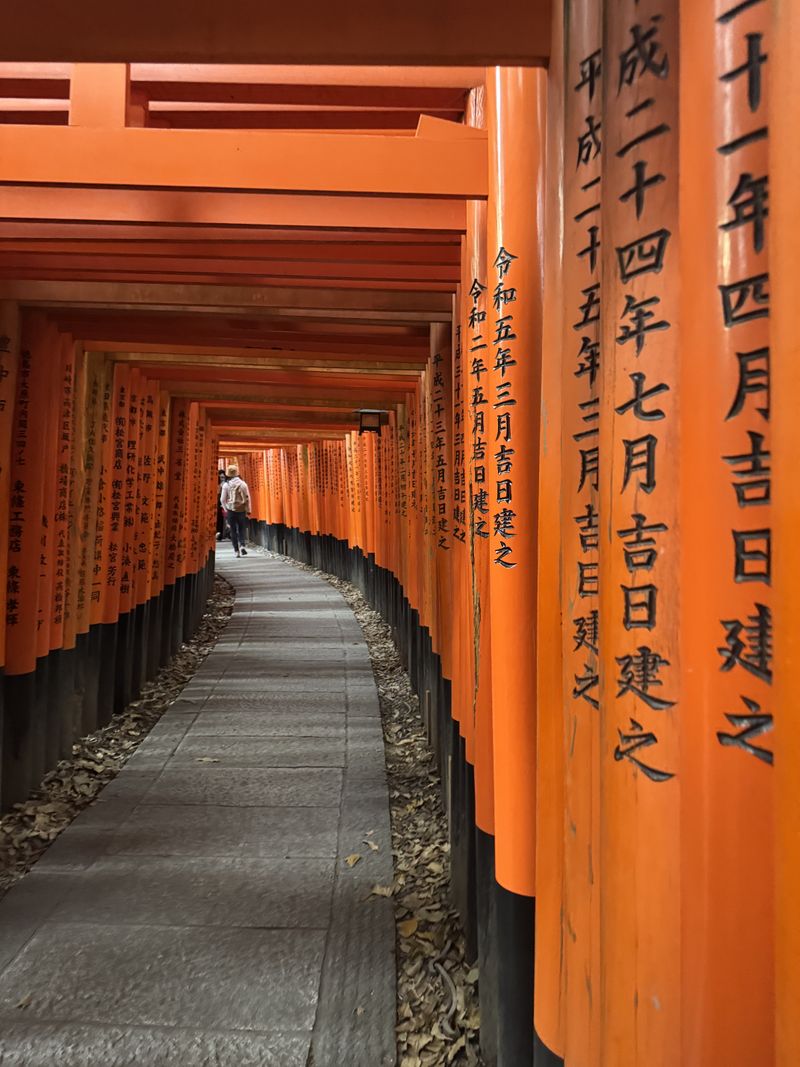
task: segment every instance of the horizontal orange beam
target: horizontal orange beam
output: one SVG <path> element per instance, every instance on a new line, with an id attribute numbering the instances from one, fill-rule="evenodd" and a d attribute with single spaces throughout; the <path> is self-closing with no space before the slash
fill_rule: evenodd
<path id="1" fill-rule="evenodd" d="M 359 392 L 370 389 L 388 392 L 404 393 L 411 387 L 405 378 L 394 378 L 389 375 L 375 377 L 367 373 L 331 375 L 290 369 L 283 371 L 262 371 L 232 366 L 214 368 L 185 365 L 166 364 L 158 366 L 148 366 L 146 373 L 151 380 L 176 381 L 198 383 L 234 383 L 245 382 L 254 384 L 299 387 L 310 390 L 335 390 L 328 395 L 340 395 L 344 390 Z"/>
<path id="2" fill-rule="evenodd" d="M 301 4 L 255 4 L 250 0 L 170 0 L 139 0 L 134 4 L 108 4 L 107 0 L 76 0 L 65 6 L 62 0 L 41 0 L 36 4 L 4 4 L 0 10 L 0 59 L 19 61 L 54 61 L 180 63 L 325 64 L 426 65 L 526 65 L 543 63 L 550 45 L 550 0 L 510 0 L 491 18 L 482 0 L 438 0 L 407 0 L 402 4 L 365 5 L 363 0 L 342 0 L 334 6 L 326 0 L 308 0 Z"/>
<path id="3" fill-rule="evenodd" d="M 148 80 L 132 77 L 132 84 L 150 101 L 186 102 L 195 104 L 210 103 L 225 103 L 235 105 L 286 105 L 310 108 L 375 109 L 401 109 L 426 112 L 463 111 L 466 103 L 467 88 L 458 84 L 455 74 L 451 74 L 453 88 L 419 85 L 379 85 L 287 84 L 215 81 L 213 71 L 207 80 L 178 81 L 172 80 Z M 0 77 L 0 96 L 55 96 L 56 92 L 43 94 L 36 79 L 28 79 L 23 82 Z M 54 79 L 47 84 L 59 88 L 58 96 L 68 96 L 68 83 Z M 20 91 L 6 93 L 6 85 L 20 84 Z"/>
<path id="4" fill-rule="evenodd" d="M 166 360 L 180 365 L 187 357 L 191 357 L 193 367 L 214 366 L 225 368 L 258 369 L 298 368 L 312 370 L 324 369 L 327 375 L 345 373 L 350 369 L 367 372 L 413 375 L 427 364 L 427 358 L 421 355 L 416 359 L 377 358 L 373 356 L 356 357 L 343 353 L 314 354 L 323 358 L 313 358 L 306 353 L 295 352 L 267 354 L 269 350 L 233 349 L 181 346 L 182 351 L 175 351 L 180 346 L 156 345 L 140 345 L 137 350 L 119 348 L 123 342 L 82 341 L 86 350 L 112 353 L 115 361 L 139 364 L 148 369 L 153 365 L 164 366 Z"/>
<path id="5" fill-rule="evenodd" d="M 132 82 L 157 81 L 179 85 L 186 82 L 209 83 L 234 86 L 241 85 L 339 86 L 350 87 L 397 86 L 450 88 L 457 87 L 465 89 L 484 85 L 486 71 L 480 66 L 404 66 L 396 69 L 366 65 L 321 65 L 308 66 L 236 63 L 232 64 L 203 62 L 193 63 L 177 62 L 161 63 L 135 62 L 130 64 Z M 0 62 L 0 78 L 62 79 L 69 81 L 73 66 L 73 62 Z"/>
<path id="6" fill-rule="evenodd" d="M 268 241 L 198 240 L 153 240 L 103 240 L 73 237 L 56 239 L 32 235 L 28 238 L 6 237 L 0 228 L 0 254 L 21 253 L 33 256 L 59 254 L 75 255 L 166 256 L 236 260 L 245 258 L 249 261 L 334 262 L 346 261 L 356 263 L 449 265 L 458 266 L 460 262 L 460 245 L 454 242 L 399 240 L 367 241 L 305 240 L 301 231 L 297 240 Z"/>
<path id="7" fill-rule="evenodd" d="M 251 245 L 268 247 L 301 248 L 305 245 L 352 246 L 364 255 L 372 244 L 399 249 L 407 246 L 412 249 L 430 245 L 441 250 L 452 249 L 457 256 L 460 248 L 459 233 L 415 230 L 404 231 L 269 227 L 254 226 L 152 223 L 142 222 L 122 223 L 75 220 L 50 221 L 17 219 L 0 219 L 0 240 L 5 242 L 79 245 L 84 243 L 132 245 L 168 242 L 187 247 L 221 245 L 245 249 Z M 405 201 L 410 205 L 458 205 L 457 201 L 420 201 Z M 367 205 L 393 203 L 397 201 L 363 199 L 358 202 Z M 318 204 L 322 198 L 310 198 L 311 203 Z M 298 197 L 284 198 L 294 203 Z M 101 196 L 107 191 L 96 191 L 96 195 Z M 194 194 L 213 196 L 225 194 Z M 77 190 L 63 190 L 69 194 Z M 0 198 L 0 212 L 4 205 Z"/>
<path id="8" fill-rule="evenodd" d="M 342 281 L 360 281 L 370 286 L 378 282 L 414 282 L 424 288 L 428 282 L 457 283 L 460 279 L 460 266 L 423 263 L 333 260 L 325 261 L 251 257 L 237 258 L 202 254 L 174 257 L 155 249 L 148 254 L 134 253 L 112 254 L 73 252 L 24 251 L 11 252 L 0 246 L 0 271 L 11 277 L 60 276 L 66 273 L 80 273 L 100 278 L 104 274 L 175 274 L 187 279 L 198 275 L 219 277 L 233 275 L 302 284 L 318 280 L 338 283 Z"/>
<path id="9" fill-rule="evenodd" d="M 0 181 L 23 184 L 34 183 L 91 186 L 137 186 L 165 188 L 364 195 L 450 197 L 482 200 L 487 194 L 488 159 L 485 135 L 460 139 L 408 138 L 266 131 L 212 131 L 66 127 L 0 126 Z"/>
<path id="10" fill-rule="evenodd" d="M 304 316 L 312 309 L 324 310 L 325 314 L 346 316 L 354 312 L 410 312 L 415 314 L 434 313 L 435 321 L 448 321 L 453 310 L 450 294 L 423 292 L 382 292 L 332 289 L 270 288 L 222 285 L 210 289 L 203 285 L 100 282 L 40 281 L 23 281 L 7 280 L 0 282 L 0 298 L 30 303 L 137 307 L 151 310 L 180 308 L 185 311 L 208 313 L 224 309 L 246 311 L 255 314 L 266 310 L 275 315 L 284 315 L 292 310 L 301 311 Z"/>
<path id="11" fill-rule="evenodd" d="M 83 222 L 171 224 L 286 228 L 396 231 L 400 232 L 433 231 L 460 234 L 466 230 L 466 204 L 459 200 L 368 197 L 336 197 L 289 195 L 284 194 L 181 191 L 56 187 L 32 187 L 12 184 L 4 186 L 0 200 L 0 219 Z"/>
<path id="12" fill-rule="evenodd" d="M 147 128 L 183 129 L 318 130 L 344 133 L 362 130 L 388 134 L 392 131 L 412 131 L 416 128 L 419 112 L 403 110 L 298 110 L 217 110 L 199 107 L 195 109 L 175 109 L 161 108 L 148 112 Z M 63 122 L 63 112 L 42 112 L 53 125 Z M 462 113 L 455 111 L 436 112 L 443 120 L 458 121 Z M 51 115 L 59 118 L 59 122 L 49 120 Z M 25 121 L 22 116 L 13 120 L 20 123 Z M 0 113 L 0 118 L 5 119 L 5 113 Z"/>
<path id="13" fill-rule="evenodd" d="M 269 287 L 282 286 L 290 279 L 295 286 L 311 289 L 333 285 L 340 290 L 354 289 L 393 292 L 413 292 L 450 293 L 454 291 L 455 282 L 396 281 L 377 278 L 370 280 L 362 279 L 295 277 L 255 274 L 190 273 L 132 270 L 101 271 L 97 270 L 62 270 L 56 267 L 48 268 L 0 268 L 0 278 L 7 279 L 56 280 L 89 282 L 100 281 L 127 283 L 199 284 L 213 286 L 237 283 L 250 286 Z"/>
<path id="14" fill-rule="evenodd" d="M 210 383 L 206 386 L 181 381 L 165 380 L 164 387 L 173 394 L 220 404 L 230 407 L 241 406 L 274 405 L 283 409 L 342 409 L 349 410 L 351 406 L 358 405 L 370 407 L 395 403 L 398 399 L 397 393 L 375 389 L 368 394 L 375 403 L 367 403 L 362 394 L 355 395 L 353 390 L 344 390 L 327 387 L 323 394 L 302 391 L 274 385 L 263 387 L 246 382 L 240 383 Z"/>

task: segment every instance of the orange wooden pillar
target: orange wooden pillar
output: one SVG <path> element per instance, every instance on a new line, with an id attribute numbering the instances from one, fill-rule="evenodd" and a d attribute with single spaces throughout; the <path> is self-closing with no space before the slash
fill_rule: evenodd
<path id="1" fill-rule="evenodd" d="M 140 687 L 152 674 L 151 665 L 156 662 L 154 641 L 157 631 L 157 606 L 152 599 L 152 577 L 153 569 L 157 456 L 158 444 L 158 386 L 152 381 L 145 378 L 142 388 L 142 410 L 141 443 L 138 460 L 137 475 L 139 496 L 138 505 L 139 526 L 138 531 L 137 558 L 134 582 L 135 609 L 141 617 L 141 636 L 134 665 L 134 687 Z"/>
<path id="2" fill-rule="evenodd" d="M 564 157 L 563 168 L 563 218 L 546 222 L 564 229 L 560 248 L 550 245 L 547 255 L 563 259 L 562 291 L 560 404 L 553 434 L 546 430 L 548 443 L 558 433 L 561 469 L 560 497 L 562 630 L 559 657 L 563 669 L 559 684 L 551 678 L 555 693 L 560 689 L 563 708 L 561 755 L 563 790 L 563 924 L 568 934 L 563 934 L 561 1048 L 550 1046 L 569 1062 L 600 1063 L 600 853 L 601 763 L 606 756 L 601 752 L 599 578 L 599 495 L 602 466 L 600 434 L 602 261 L 601 254 L 602 150 L 594 131 L 602 126 L 604 93 L 601 59 L 603 33 L 601 4 L 590 0 L 574 0 L 565 11 L 566 33 L 562 84 L 556 92 L 563 96 Z M 613 366 L 616 359 L 612 342 L 607 361 Z M 543 995 L 553 1009 L 552 990 Z M 558 179 L 548 173 L 548 187 Z"/>
<path id="3" fill-rule="evenodd" d="M 96 712 L 96 690 L 91 683 L 93 654 L 97 646 L 97 634 L 90 631 L 91 598 L 93 577 L 92 570 L 101 459 L 101 404 L 104 358 L 102 353 L 77 353 L 74 404 L 74 446 L 71 456 L 69 519 L 70 556 L 67 584 L 65 616 L 65 646 L 74 649 L 75 664 L 74 668 L 75 686 L 78 706 L 75 711 L 77 736 L 87 733 L 94 729 Z"/>
<path id="4" fill-rule="evenodd" d="M 89 663 L 97 665 L 92 683 L 88 687 L 84 705 L 84 719 L 94 726 L 106 719 L 108 701 L 109 674 L 113 683 L 113 663 L 115 651 L 115 631 L 113 626 L 105 625 L 104 607 L 109 559 L 108 547 L 110 523 L 110 499 L 114 442 L 113 427 L 115 394 L 114 365 L 103 356 L 101 366 L 97 369 L 98 378 L 97 415 L 94 432 L 95 438 L 87 443 L 87 460 L 93 463 L 92 470 L 96 472 L 95 510 L 86 516 L 85 534 L 88 550 L 88 563 L 91 582 L 89 617 L 90 632 L 89 649 Z"/>
<path id="5" fill-rule="evenodd" d="M 61 383 L 64 349 L 68 339 L 49 325 L 46 330 L 43 354 L 51 371 L 39 398 L 33 399 L 47 409 L 47 422 L 39 444 L 40 459 L 44 467 L 43 495 L 41 509 L 38 561 L 39 565 L 37 600 L 36 642 L 37 671 L 35 721 L 39 737 L 36 752 L 41 764 L 40 772 L 35 775 L 35 781 L 59 759 L 59 710 L 57 696 L 54 691 L 57 683 L 56 657 L 49 656 L 55 642 L 60 640 L 63 627 L 63 607 L 57 624 L 54 619 L 53 599 L 56 541 L 56 493 L 59 440 L 59 413 L 62 400 Z"/>
<path id="6" fill-rule="evenodd" d="M 681 381 L 681 602 L 682 672 L 681 701 L 682 1047 L 675 1055 L 688 1067 L 716 1062 L 753 1067 L 774 1063 L 773 808 L 776 705 L 773 696 L 772 535 L 769 357 L 769 243 L 765 219 L 768 209 L 768 64 L 771 13 L 769 3 L 740 5 L 700 0 L 681 7 Z"/>
<path id="7" fill-rule="evenodd" d="M 678 2 L 624 0 L 605 9 L 603 74 L 602 207 L 599 259 L 602 264 L 601 366 L 599 416 L 599 590 L 600 680 L 594 690 L 589 672 L 574 681 L 575 688 L 600 694 L 600 752 L 589 773 L 599 774 L 601 808 L 598 812 L 600 909 L 593 909 L 590 937 L 599 937 L 600 963 L 593 966 L 592 1005 L 600 1004 L 600 1046 L 591 1049 L 592 1063 L 645 1063 L 660 1067 L 680 1062 L 679 938 L 680 934 L 679 715 L 693 713 L 680 704 L 678 492 L 678 364 L 680 311 L 678 225 Z M 596 151 L 588 121 L 576 155 L 582 171 Z M 568 878 L 568 887 L 586 891 L 599 867 L 584 862 L 578 885 Z M 590 433 L 598 424 L 595 408 L 585 407 L 581 424 Z M 595 315 L 587 292 L 580 322 Z M 593 246 L 589 215 L 583 220 L 589 249 Z M 569 1017 L 568 1030 L 588 1022 Z M 586 436 L 580 447 L 587 450 L 596 437 Z M 587 451 L 583 474 L 592 478 Z M 585 980 L 569 971 L 569 983 Z"/>
<path id="8" fill-rule="evenodd" d="M 41 564 L 42 520 L 46 471 L 46 451 L 43 447 L 48 430 L 50 376 L 48 366 L 51 338 L 46 327 L 38 317 L 32 316 L 24 321 L 17 383 L 11 458 L 12 480 L 9 508 L 8 545 L 8 592 L 6 622 L 6 661 L 4 743 L 6 770 L 3 783 L 5 802 L 21 800 L 41 777 L 44 763 L 43 734 L 37 713 L 36 673 L 38 644 L 38 604 Z"/>
<path id="9" fill-rule="evenodd" d="M 800 395 L 800 330 L 796 313 L 800 304 L 800 201 L 797 194 L 800 153 L 797 131 L 800 120 L 800 7 L 786 2 L 775 5 L 771 48 L 769 142 L 770 216 L 775 223 L 770 231 L 773 430 L 775 572 L 774 581 L 775 632 L 775 739 L 777 754 L 775 766 L 776 854 L 775 941 L 776 967 L 776 1067 L 790 1067 L 800 1061 L 800 924 L 797 917 L 797 903 L 800 898 L 800 791 L 797 784 L 797 770 L 800 765 L 800 719 L 797 714 L 796 664 L 800 663 L 800 624 L 795 597 L 800 581 L 800 502 L 796 473 L 800 444 L 800 420 L 797 415 L 797 400 Z"/>
<path id="10" fill-rule="evenodd" d="M 173 655 L 183 639 L 184 584 L 181 580 L 184 563 L 184 535 L 183 524 L 186 507 L 187 455 L 187 442 L 191 403 L 183 398 L 174 398 L 172 402 L 170 419 L 169 460 L 167 471 L 166 522 L 164 530 L 165 553 L 164 576 L 166 591 L 164 629 L 164 639 L 167 655 Z"/>
<path id="11" fill-rule="evenodd" d="M 72 743 L 81 733 L 81 706 L 75 686 L 75 657 L 76 637 L 70 595 L 70 580 L 75 546 L 72 534 L 75 512 L 73 493 L 73 480 L 76 468 L 75 453 L 81 451 L 76 410 L 77 350 L 71 335 L 63 335 L 60 339 L 59 381 L 53 432 L 55 451 L 52 476 L 54 487 L 49 521 L 52 544 L 51 556 L 50 619 L 48 657 L 49 661 L 48 712 L 49 725 L 48 766 L 53 766 L 59 759 L 71 754 Z"/>
<path id="12" fill-rule="evenodd" d="M 472 671 L 468 713 L 474 719 L 474 768 L 476 844 L 476 905 L 477 943 L 480 972 L 481 1048 L 488 1062 L 496 1061 L 498 1011 L 495 906 L 495 822 L 490 589 L 490 519 L 489 465 L 493 458 L 488 380 L 491 363 L 487 302 L 486 203 L 472 200 L 467 206 L 467 232 L 463 248 L 462 297 L 462 334 L 467 416 L 467 481 L 468 533 L 470 558 L 469 621 L 465 635 L 472 648 Z M 484 125 L 482 90 L 479 110 L 475 102 L 473 114 L 478 125 Z"/>
<path id="13" fill-rule="evenodd" d="M 563 265 L 565 235 L 575 222 L 566 206 L 564 147 L 575 142 L 565 127 L 565 101 L 569 100 L 573 112 L 576 93 L 570 80 L 577 70 L 574 61 L 576 38 L 586 44 L 586 12 L 565 8 L 553 13 L 551 59 L 548 71 L 544 209 L 544 298 L 542 352 L 542 420 L 539 451 L 538 592 L 537 619 L 537 706 L 536 895 L 534 1002 L 534 1061 L 537 1067 L 563 1063 L 565 1031 L 564 1020 L 564 991 L 566 942 L 564 916 L 564 698 L 562 637 L 569 630 L 554 624 L 554 606 L 560 606 L 562 594 L 562 539 L 577 541 L 573 516 L 564 516 L 562 476 L 562 374 L 576 374 L 570 355 L 577 346 L 572 336 L 564 343 L 565 290 Z M 571 32 L 569 54 L 565 57 L 564 24 L 567 10 Z M 578 62 L 592 52 L 591 45 L 583 48 Z"/>
<path id="14" fill-rule="evenodd" d="M 490 162 L 487 249 L 489 404 L 487 408 L 490 527 L 490 588 L 492 635 L 492 672 L 499 990 L 498 1061 L 500 1067 L 522 1067 L 533 1060 L 533 1005 L 536 783 L 536 638 L 538 470 L 542 285 L 538 229 L 544 130 L 545 76 L 542 70 L 505 68 L 490 70 L 486 85 Z"/>
<path id="15" fill-rule="evenodd" d="M 151 642 L 149 667 L 151 671 L 165 662 L 168 655 L 166 638 L 168 623 L 166 564 L 166 551 L 169 492 L 168 478 L 169 470 L 171 423 L 171 401 L 167 390 L 159 390 L 157 394 L 156 421 L 155 473 L 153 496 L 153 522 L 151 566 L 149 587 L 151 600 L 157 599 L 157 613 L 154 622 L 154 634 Z"/>
<path id="16" fill-rule="evenodd" d="M 1 301 L 0 306 L 0 574 L 4 579 L 0 582 L 0 649 L 2 653 L 2 667 L 8 671 L 7 629 L 9 616 L 13 613 L 18 616 L 19 572 L 11 570 L 12 562 L 9 551 L 11 538 L 10 520 L 11 516 L 13 473 L 13 443 L 15 436 L 17 383 L 20 370 L 20 350 L 22 326 L 20 312 L 16 303 Z M 4 718 L 2 745 L 2 764 L 0 768 L 0 798 L 4 807 L 22 796 L 23 775 L 18 773 L 9 722 Z M 8 691 L 6 690 L 4 703 L 8 706 Z"/>
<path id="17" fill-rule="evenodd" d="M 125 420 L 123 445 L 121 457 L 121 469 L 115 469 L 116 476 L 121 482 L 121 515 L 119 537 L 119 610 L 115 683 L 115 710 L 121 711 L 134 696 L 133 677 L 134 653 L 136 642 L 136 587 L 135 582 L 138 539 L 137 532 L 139 518 L 138 495 L 140 418 L 141 414 L 141 374 L 135 367 L 128 376 L 128 392 L 126 404 L 120 407 L 120 413 Z"/>

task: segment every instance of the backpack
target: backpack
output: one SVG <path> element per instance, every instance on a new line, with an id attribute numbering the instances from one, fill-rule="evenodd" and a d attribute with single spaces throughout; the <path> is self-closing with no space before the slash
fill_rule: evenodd
<path id="1" fill-rule="evenodd" d="M 228 508 L 233 511 L 240 512 L 246 511 L 247 505 L 247 495 L 244 484 L 241 480 L 238 480 L 230 486 L 228 497 Z"/>

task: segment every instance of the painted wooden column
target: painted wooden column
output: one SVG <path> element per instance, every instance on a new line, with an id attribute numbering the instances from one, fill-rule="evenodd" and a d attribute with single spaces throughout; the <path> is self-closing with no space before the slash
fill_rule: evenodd
<path id="1" fill-rule="evenodd" d="M 452 461 L 451 395 L 452 390 L 451 341 L 450 331 L 442 324 L 432 324 L 430 332 L 430 354 L 427 377 L 430 392 L 429 399 L 430 420 L 428 426 L 430 481 L 431 532 L 434 549 L 432 574 L 434 581 L 431 591 L 431 628 L 434 639 L 434 650 L 440 655 L 443 676 L 452 682 L 453 674 L 453 605 L 446 606 L 452 591 L 452 525 L 450 512 Z"/>
<path id="2" fill-rule="evenodd" d="M 51 673 L 48 704 L 52 725 L 48 732 L 48 768 L 70 754 L 73 741 L 80 735 L 79 701 L 76 697 L 74 667 L 75 631 L 71 616 L 70 581 L 72 539 L 71 524 L 73 517 L 72 497 L 73 455 L 81 446 L 76 434 L 75 399 L 76 377 L 76 346 L 71 336 L 64 334 L 59 339 L 59 375 L 52 433 L 54 440 L 54 458 L 52 476 L 53 493 L 49 518 L 51 543 L 50 618 L 48 649 Z"/>
<path id="3" fill-rule="evenodd" d="M 537 781 L 535 970 L 534 983 L 534 1061 L 537 1067 L 552 1067 L 563 1062 L 565 1034 L 564 1015 L 565 954 L 567 950 L 564 917 L 564 680 L 562 676 L 562 626 L 553 623 L 560 615 L 563 582 L 561 569 L 562 537 L 576 539 L 572 516 L 562 516 L 562 370 L 576 374 L 572 354 L 580 348 L 573 330 L 565 343 L 564 233 L 564 188 L 565 96 L 573 113 L 579 78 L 573 79 L 574 64 L 564 60 L 564 25 L 567 10 L 574 35 L 581 35 L 582 27 L 569 8 L 553 14 L 551 59 L 548 71 L 544 205 L 544 292 L 542 352 L 542 417 L 539 458 L 538 587 L 537 614 Z M 572 159 L 567 174 L 574 171 Z"/>
<path id="4" fill-rule="evenodd" d="M 682 1047 L 677 1059 L 691 1067 L 714 1061 L 751 1067 L 774 1062 L 773 899 L 773 717 L 772 520 L 769 361 L 769 286 L 767 100 L 770 4 L 699 0 L 681 7 L 681 388 L 682 682 L 681 690 L 682 904 Z"/>
<path id="5" fill-rule="evenodd" d="M 157 653 L 159 667 L 164 661 L 166 651 L 165 630 L 168 617 L 167 597 L 165 591 L 167 582 L 166 573 L 166 553 L 169 492 L 168 478 L 170 454 L 171 420 L 171 401 L 167 390 L 159 390 L 157 394 L 157 444 L 155 456 L 155 482 L 153 508 L 152 569 L 150 596 L 159 598 L 158 615 L 158 636 L 151 648 L 151 655 Z"/>
<path id="6" fill-rule="evenodd" d="M 800 792 L 797 773 L 800 766 L 800 717 L 797 713 L 797 666 L 800 661 L 800 618 L 797 611 L 797 591 L 800 586 L 800 497 L 797 480 L 797 460 L 800 455 L 800 420 L 797 413 L 800 394 L 800 327 L 797 320 L 800 303 L 800 201 L 797 178 L 800 173 L 800 64 L 800 7 L 788 0 L 773 3 L 774 19 L 771 46 L 769 140 L 770 214 L 778 223 L 770 232 L 773 429 L 775 572 L 775 725 L 776 895 L 774 932 L 776 959 L 776 1067 L 792 1067 L 800 1061 L 800 928 L 797 911 L 800 894 Z"/>
<path id="7" fill-rule="evenodd" d="M 8 584 L 6 608 L 6 671 L 3 740 L 5 770 L 3 779 L 4 805 L 23 799 L 42 775 L 42 738 L 36 714 L 36 674 L 41 538 L 45 475 L 44 449 L 48 422 L 48 386 L 49 380 L 47 327 L 38 316 L 32 315 L 23 321 L 12 436 L 11 466 L 12 476 L 8 517 Z"/>
<path id="8" fill-rule="evenodd" d="M 598 773 L 603 806 L 599 814 L 600 948 L 600 989 L 591 989 L 602 1015 L 597 1063 L 640 1063 L 660 1067 L 680 1062 L 679 942 L 680 938 L 679 752 L 678 721 L 682 713 L 678 637 L 679 611 L 678 434 L 679 271 L 678 222 L 678 0 L 623 0 L 605 8 L 603 47 L 602 190 L 600 259 L 602 263 L 600 403 L 582 410 L 587 431 L 598 425 L 594 415 L 599 405 L 599 519 L 600 751 L 591 773 Z M 580 160 L 600 150 L 589 121 L 575 152 Z"/>
<path id="9" fill-rule="evenodd" d="M 490 586 L 492 637 L 492 669 L 499 974 L 498 1064 L 502 1067 L 519 1067 L 533 1060 L 533 1003 L 536 786 L 536 636 L 538 475 L 542 291 L 539 232 L 546 76 L 542 70 L 506 68 L 490 70 L 487 80 L 487 119 L 490 159 L 487 248 L 488 353 L 487 450 L 490 516 Z"/>
<path id="10" fill-rule="evenodd" d="M 600 884 L 599 843 L 601 734 L 600 703 L 599 543 L 601 332 L 600 316 L 603 267 L 601 255 L 602 147 L 599 132 L 603 124 L 602 5 L 591 0 L 573 0 L 566 9 L 568 25 L 563 76 L 564 146 L 562 369 L 560 384 L 560 442 L 562 469 L 560 504 L 562 540 L 561 574 L 563 605 L 562 639 L 564 838 L 564 972 L 563 976 L 564 1054 L 566 1062 L 598 1063 L 600 1019 Z"/>
<path id="11" fill-rule="evenodd" d="M 89 622 L 90 628 L 89 662 L 96 665 L 95 676 L 84 702 L 84 716 L 94 728 L 100 721 L 106 721 L 107 705 L 105 685 L 115 654 L 115 629 L 104 622 L 104 598 L 109 557 L 108 549 L 110 509 L 109 502 L 112 474 L 114 382 L 114 365 L 102 353 L 97 371 L 96 415 L 93 438 L 87 440 L 87 460 L 90 465 L 95 508 L 86 518 L 86 523 L 82 530 L 87 550 L 87 563 L 90 586 Z"/>
<path id="12" fill-rule="evenodd" d="M 0 301 L 0 575 L 7 575 L 8 557 L 10 495 L 12 482 L 12 443 L 16 390 L 20 351 L 21 319 L 19 307 L 16 302 Z M 5 666 L 6 607 L 8 594 L 8 581 L 0 581 L 0 668 Z"/>
<path id="13" fill-rule="evenodd" d="M 164 539 L 164 578 L 167 589 L 167 602 L 165 614 L 164 642 L 167 655 L 172 655 L 181 642 L 183 604 L 181 576 L 182 552 L 180 545 L 182 533 L 181 525 L 184 506 L 187 471 L 186 443 L 190 404 L 185 398 L 172 399 L 169 426 L 169 458 L 166 483 L 167 487 Z"/>

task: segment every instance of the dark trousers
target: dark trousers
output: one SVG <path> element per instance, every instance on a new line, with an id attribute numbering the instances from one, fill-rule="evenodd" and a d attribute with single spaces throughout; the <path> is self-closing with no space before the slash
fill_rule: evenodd
<path id="1" fill-rule="evenodd" d="M 247 527 L 247 516 L 245 511 L 239 512 L 228 509 L 227 514 L 230 528 L 232 544 L 235 552 L 245 548 L 247 539 L 246 533 Z"/>

